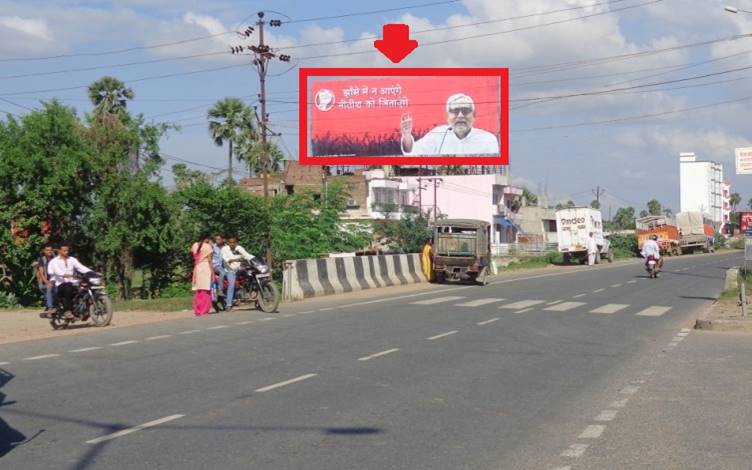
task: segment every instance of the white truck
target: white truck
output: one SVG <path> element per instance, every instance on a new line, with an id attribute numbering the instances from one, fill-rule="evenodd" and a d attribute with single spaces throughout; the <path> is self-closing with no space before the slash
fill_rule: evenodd
<path id="1" fill-rule="evenodd" d="M 596 264 L 602 259 L 607 259 L 609 263 L 613 261 L 613 252 L 608 239 L 604 238 L 601 212 L 592 208 L 582 207 L 558 209 L 556 216 L 558 243 L 558 251 L 563 254 L 564 262 L 568 264 L 575 258 L 583 264 L 587 263 L 587 241 L 591 231 L 599 250 L 596 256 Z"/>

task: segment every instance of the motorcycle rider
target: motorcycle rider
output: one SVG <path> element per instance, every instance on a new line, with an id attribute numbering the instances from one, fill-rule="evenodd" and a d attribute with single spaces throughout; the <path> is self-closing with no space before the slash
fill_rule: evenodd
<path id="1" fill-rule="evenodd" d="M 231 236 L 227 238 L 227 243 L 221 250 L 225 268 L 228 284 L 226 303 L 228 311 L 232 309 L 234 296 L 236 277 L 242 261 L 250 261 L 254 256 L 249 254 L 244 248 L 237 243 L 237 237 Z"/>
<path id="2" fill-rule="evenodd" d="M 657 242 L 659 236 L 655 235 L 651 235 L 648 240 L 646 240 L 644 244 L 640 255 L 646 259 L 646 267 L 650 256 L 652 256 L 657 262 L 657 266 L 656 268 L 657 272 L 662 272 L 663 260 L 660 255 L 660 247 Z"/>
<path id="3" fill-rule="evenodd" d="M 79 282 L 75 275 L 76 272 L 83 274 L 93 271 L 82 264 L 75 258 L 70 255 L 70 246 L 67 244 L 61 244 L 59 248 L 59 255 L 48 262 L 48 275 L 56 287 L 57 295 L 63 306 L 63 310 L 67 318 L 72 317 L 73 304 L 73 300 L 76 293 L 76 288 Z M 42 313 L 42 318 L 49 318 L 49 312 Z"/>
<path id="4" fill-rule="evenodd" d="M 217 287 L 212 289 L 212 293 L 213 301 L 216 301 L 223 288 L 226 272 L 224 266 L 222 254 L 222 249 L 225 245 L 223 237 L 221 234 L 217 234 L 214 240 L 213 249 L 212 264 L 215 276 L 216 284 Z"/>

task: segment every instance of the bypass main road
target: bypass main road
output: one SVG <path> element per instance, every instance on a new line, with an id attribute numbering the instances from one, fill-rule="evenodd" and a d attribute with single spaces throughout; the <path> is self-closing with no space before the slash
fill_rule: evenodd
<path id="1" fill-rule="evenodd" d="M 565 268 L 498 280 L 488 286 L 424 286 L 321 299 L 283 306 L 279 314 L 253 312 L 184 319 L 0 346 L 0 468 L 16 469 L 173 469 L 535 469 L 574 468 L 597 449 L 602 436 L 616 435 L 619 417 L 667 356 L 681 353 L 676 339 L 686 336 L 699 311 L 721 292 L 725 268 L 740 263 L 740 253 L 668 258 L 663 277 L 649 280 L 638 263 Z"/>

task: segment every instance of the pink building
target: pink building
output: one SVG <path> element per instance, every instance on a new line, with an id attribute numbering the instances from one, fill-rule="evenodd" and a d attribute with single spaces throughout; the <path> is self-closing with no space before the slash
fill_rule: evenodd
<path id="1" fill-rule="evenodd" d="M 730 216 L 732 209 L 730 201 L 731 187 L 729 183 L 725 182 L 722 185 L 722 205 L 723 225 L 730 223 Z"/>

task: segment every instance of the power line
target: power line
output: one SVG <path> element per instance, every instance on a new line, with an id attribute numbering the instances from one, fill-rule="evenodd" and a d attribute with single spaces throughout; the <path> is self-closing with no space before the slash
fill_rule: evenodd
<path id="1" fill-rule="evenodd" d="M 0 101 L 1 101 L 26 110 L 29 111 L 35 111 L 35 109 L 29 107 L 4 98 L 0 97 Z"/>

